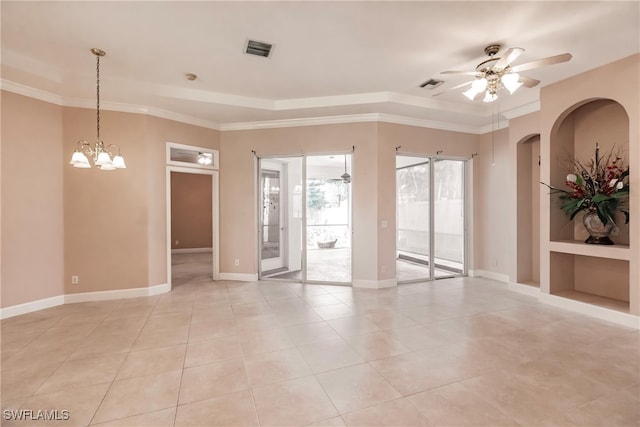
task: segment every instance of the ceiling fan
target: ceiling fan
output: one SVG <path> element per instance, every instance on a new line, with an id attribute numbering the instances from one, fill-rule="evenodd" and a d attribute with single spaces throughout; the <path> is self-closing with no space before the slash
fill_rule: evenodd
<path id="1" fill-rule="evenodd" d="M 484 52 L 489 58 L 477 65 L 475 71 L 445 71 L 440 74 L 468 75 L 476 77 L 471 81 L 457 85 L 435 95 L 436 96 L 470 85 L 469 89 L 462 94 L 473 101 L 479 93 L 485 92 L 483 102 L 494 102 L 498 97 L 497 93 L 503 87 L 513 94 L 520 86 L 533 87 L 539 84 L 539 80 L 521 76 L 520 72 L 540 67 L 569 61 L 573 57 L 569 52 L 514 66 L 510 64 L 525 51 L 521 48 L 508 48 L 501 57 L 496 57 L 502 46 L 498 44 L 493 44 L 485 47 Z"/>
<path id="2" fill-rule="evenodd" d="M 344 170 L 345 168 L 344 174 L 342 174 L 340 178 L 330 179 L 330 181 L 341 181 L 346 184 L 349 184 L 351 181 L 351 176 L 347 171 L 347 157 L 345 154 L 344 159 Z"/>

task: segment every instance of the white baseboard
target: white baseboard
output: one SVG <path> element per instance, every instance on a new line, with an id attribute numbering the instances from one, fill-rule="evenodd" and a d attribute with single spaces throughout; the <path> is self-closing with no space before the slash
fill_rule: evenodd
<path id="1" fill-rule="evenodd" d="M 212 248 L 208 247 L 210 248 L 190 248 L 172 249 L 171 252 L 173 254 L 197 253 L 204 253 L 208 252 L 210 253 L 212 252 Z"/>
<path id="2" fill-rule="evenodd" d="M 258 281 L 258 274 L 253 274 L 233 273 L 219 273 L 219 280 L 241 281 L 250 282 Z"/>
<path id="3" fill-rule="evenodd" d="M 510 281 L 508 275 L 484 270 L 469 270 L 467 274 L 471 277 L 483 277 L 489 279 L 495 280 L 500 282 L 507 283 Z"/>
<path id="4" fill-rule="evenodd" d="M 614 323 L 634 329 L 640 330 L 640 317 L 627 313 L 620 312 L 615 310 L 609 309 L 578 301 L 553 295 L 541 293 L 539 296 L 541 302 L 561 308 L 569 310 L 602 320 Z"/>
<path id="5" fill-rule="evenodd" d="M 354 288 L 377 289 L 396 287 L 397 285 L 397 281 L 394 277 L 393 279 L 377 280 L 353 280 L 352 285 Z"/>
<path id="6" fill-rule="evenodd" d="M 0 319 L 4 319 L 45 309 L 61 305 L 65 303 L 63 295 L 57 296 L 38 300 L 16 305 L 7 307 L 0 309 Z"/>
<path id="7" fill-rule="evenodd" d="M 539 287 L 532 286 L 518 283 L 510 282 L 508 285 L 508 289 L 516 292 L 531 296 L 538 297 L 540 296 L 541 292 Z"/>
<path id="8" fill-rule="evenodd" d="M 170 291 L 170 288 L 168 284 L 163 284 L 150 287 L 136 288 L 117 290 L 91 292 L 68 294 L 64 295 L 64 300 L 65 304 L 71 303 L 90 302 L 120 299 L 143 297 L 156 295 Z"/>
<path id="9" fill-rule="evenodd" d="M 169 284 L 161 284 L 149 287 L 106 291 L 91 292 L 67 294 L 39 300 L 0 309 L 0 319 L 8 318 L 37 311 L 56 306 L 73 303 L 90 302 L 130 298 L 151 296 L 169 292 L 170 288 Z"/>

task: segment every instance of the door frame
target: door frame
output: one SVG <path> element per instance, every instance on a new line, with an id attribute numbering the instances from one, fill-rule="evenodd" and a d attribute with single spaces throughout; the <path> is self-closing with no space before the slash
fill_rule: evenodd
<path id="1" fill-rule="evenodd" d="M 288 246 L 287 242 L 288 230 L 286 225 L 288 206 L 288 195 L 286 191 L 288 184 L 288 177 L 287 173 L 288 169 L 286 164 L 277 164 L 271 160 L 266 167 L 262 167 L 266 159 L 260 159 L 259 164 L 259 183 L 260 187 L 259 191 L 261 203 L 260 204 L 261 211 L 259 220 L 261 229 L 259 236 L 260 252 L 260 271 L 267 271 L 281 268 L 288 264 Z M 278 211 L 279 241 L 279 256 L 272 258 L 262 259 L 262 246 L 264 242 L 264 189 L 262 170 L 277 172 L 280 187 L 278 203 L 279 203 Z"/>
<path id="2" fill-rule="evenodd" d="M 172 239 L 171 232 L 171 173 L 174 172 L 207 175 L 211 176 L 212 182 L 212 281 L 219 280 L 220 276 L 219 267 L 219 171 L 208 168 L 190 167 L 174 166 L 166 165 L 166 182 L 165 186 L 166 192 L 166 241 L 167 283 L 172 290 L 172 256 L 171 243 Z M 198 147 L 187 146 L 191 149 L 198 150 Z"/>
<path id="3" fill-rule="evenodd" d="M 306 247 L 307 237 L 307 158 L 317 156 L 335 156 L 350 155 L 350 167 L 352 178 L 354 167 L 353 156 L 354 150 L 349 151 L 340 151 L 321 153 L 317 152 L 285 155 L 271 154 L 262 155 L 254 152 L 255 159 L 254 166 L 255 175 L 254 177 L 257 190 L 255 194 L 257 217 L 256 226 L 257 230 L 256 251 L 258 278 L 259 281 L 266 280 L 270 281 L 293 282 L 308 284 L 329 284 L 341 286 L 353 286 L 353 191 L 349 191 L 350 197 L 350 206 L 349 219 L 351 226 L 351 243 L 350 247 L 351 267 L 350 276 L 352 282 L 338 282 L 307 280 L 307 251 Z M 261 182 L 261 162 L 264 160 L 282 159 L 285 158 L 301 158 L 301 207 L 302 211 L 301 226 L 302 251 L 301 258 L 301 280 L 266 277 L 262 276 L 261 242 L 263 225 L 262 222 L 262 202 L 263 198 Z M 289 206 L 287 203 L 287 211 Z"/>
<path id="4" fill-rule="evenodd" d="M 430 167 L 429 172 L 430 188 L 429 195 L 429 226 L 430 230 L 429 235 L 429 278 L 414 279 L 397 282 L 400 284 L 405 284 L 457 277 L 462 277 L 468 275 L 469 268 L 471 240 L 470 229 L 472 209 L 471 205 L 472 201 L 469 189 L 471 185 L 470 180 L 471 163 L 472 159 L 461 157 L 437 155 L 433 155 L 421 153 L 410 153 L 397 151 L 395 156 L 413 157 L 417 157 L 429 162 Z M 435 196 L 433 185 L 435 182 L 435 163 L 439 160 L 463 161 L 463 216 L 463 269 L 462 273 L 438 277 L 435 276 Z M 398 236 L 396 231 L 396 245 Z M 397 205 L 397 193 L 396 195 L 396 207 Z"/>

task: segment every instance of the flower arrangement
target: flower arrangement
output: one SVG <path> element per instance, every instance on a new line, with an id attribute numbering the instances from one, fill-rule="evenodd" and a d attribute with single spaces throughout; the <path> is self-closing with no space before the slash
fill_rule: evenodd
<path id="1" fill-rule="evenodd" d="M 629 212 L 624 203 L 629 195 L 629 168 L 625 163 L 624 159 L 618 156 L 612 149 L 600 159 L 599 147 L 596 143 L 595 157 L 586 163 L 574 158 L 569 162 L 570 172 L 567 176 L 565 183 L 570 190 L 563 190 L 543 183 L 555 193 L 560 193 L 559 199 L 563 202 L 561 208 L 572 220 L 580 211 L 595 212 L 603 224 L 615 224 L 615 215 L 618 210 L 625 215 L 625 223 L 629 223 Z"/>

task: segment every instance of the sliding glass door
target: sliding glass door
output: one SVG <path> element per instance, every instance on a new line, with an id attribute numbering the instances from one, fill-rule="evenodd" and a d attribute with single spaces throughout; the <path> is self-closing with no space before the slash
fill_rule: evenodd
<path id="1" fill-rule="evenodd" d="M 397 258 L 396 262 L 397 282 L 413 282 L 465 274 L 465 250 L 466 246 L 465 225 L 465 161 L 421 156 L 410 156 L 398 155 L 396 161 Z"/>
<path id="2" fill-rule="evenodd" d="M 351 283 L 351 178 L 350 174 L 351 154 L 342 155 L 316 156 L 306 156 L 306 280 L 311 281 L 341 283 Z"/>
<path id="3" fill-rule="evenodd" d="M 318 156 L 259 158 L 259 257 L 260 261 L 259 276 L 264 279 L 279 279 L 301 281 L 339 283 L 351 283 L 351 154 L 337 154 Z"/>

